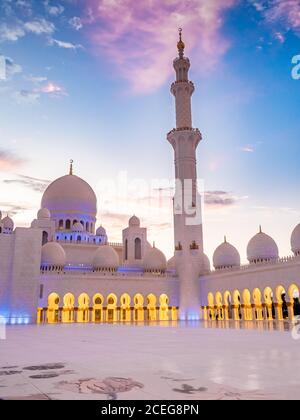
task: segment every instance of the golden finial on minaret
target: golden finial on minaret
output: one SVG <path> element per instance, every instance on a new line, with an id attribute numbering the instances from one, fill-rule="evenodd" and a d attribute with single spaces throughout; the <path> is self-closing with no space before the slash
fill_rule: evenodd
<path id="1" fill-rule="evenodd" d="M 177 44 L 178 51 L 179 53 L 179 57 L 182 58 L 183 58 L 185 46 L 184 42 L 182 40 L 182 28 L 179 28 L 179 42 Z"/>
<path id="2" fill-rule="evenodd" d="M 74 162 L 72 158 L 70 161 L 70 168 L 69 175 L 73 175 L 73 164 Z"/>

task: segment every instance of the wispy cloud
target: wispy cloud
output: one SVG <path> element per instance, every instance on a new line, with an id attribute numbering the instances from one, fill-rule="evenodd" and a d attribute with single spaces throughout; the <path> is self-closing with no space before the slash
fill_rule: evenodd
<path id="1" fill-rule="evenodd" d="M 139 1 L 131 0 L 87 0 L 86 17 L 83 21 L 90 26 L 87 30 L 95 52 L 100 55 L 105 54 L 115 63 L 120 74 L 128 80 L 134 92 L 141 93 L 153 91 L 166 82 L 172 71 L 170 64 L 176 53 L 177 31 L 178 26 L 183 27 L 188 52 L 194 49 L 201 58 L 201 66 L 198 70 L 207 71 L 216 65 L 227 50 L 230 44 L 221 32 L 223 24 L 223 16 L 226 11 L 237 4 L 237 0 L 174 0 L 167 2 L 156 0 Z M 170 48 L 173 44 L 175 49 Z"/>
<path id="2" fill-rule="evenodd" d="M 46 85 L 43 85 L 38 88 L 35 90 L 37 93 L 41 93 L 53 95 L 57 96 L 66 95 L 66 91 L 64 87 L 56 83 L 52 82 L 49 81 Z"/>
<path id="3" fill-rule="evenodd" d="M 243 152 L 248 153 L 254 153 L 255 151 L 255 147 L 252 145 L 247 145 L 242 147 L 239 149 Z"/>
<path id="4" fill-rule="evenodd" d="M 18 178 L 12 179 L 6 179 L 3 181 L 5 184 L 12 185 L 20 185 L 28 188 L 36 192 L 43 193 L 47 187 L 50 183 L 50 181 L 42 179 L 27 176 L 23 175 L 18 175 L 17 174 Z"/>
<path id="5" fill-rule="evenodd" d="M 58 16 L 62 14 L 64 12 L 65 8 L 60 4 L 54 5 L 48 0 L 46 0 L 45 2 L 44 0 L 44 5 L 46 12 L 50 14 L 52 16 Z"/>
<path id="6" fill-rule="evenodd" d="M 287 29 L 292 29 L 300 34 L 300 5 L 299 0 L 270 0 L 268 3 L 268 7 L 264 10 L 264 15 L 266 19 L 269 23 L 274 23 L 279 22 L 283 24 Z"/>
<path id="7" fill-rule="evenodd" d="M 25 23 L 24 25 L 24 29 L 28 32 L 29 32 L 33 33 L 37 35 L 46 34 L 48 35 L 53 33 L 55 30 L 55 25 L 51 22 L 50 22 L 43 18 L 39 18 L 41 19 L 36 19 Z"/>
<path id="8" fill-rule="evenodd" d="M 21 65 L 20 65 L 16 63 L 12 59 L 8 57 L 4 57 L 4 63 L 5 67 L 4 72 L 4 80 L 10 80 L 14 75 L 22 73 L 23 70 Z"/>
<path id="9" fill-rule="evenodd" d="M 224 191 L 206 191 L 204 194 L 204 202 L 205 206 L 207 206 L 215 208 L 227 207 L 235 205 L 239 200 L 240 202 L 240 198 L 237 197 L 228 192 Z"/>
<path id="10" fill-rule="evenodd" d="M 263 0 L 259 1 L 249 0 L 250 2 L 255 8 L 262 16 L 273 31 L 275 39 L 277 39 L 280 43 L 284 43 L 285 39 L 284 32 L 291 30 L 300 36 L 300 4 L 299 0 Z"/>
<path id="11" fill-rule="evenodd" d="M 78 31 L 83 28 L 83 24 L 81 18 L 76 16 L 75 16 L 69 20 L 69 23 L 71 27 L 77 31 Z"/>
<path id="12" fill-rule="evenodd" d="M 61 48 L 73 50 L 81 49 L 84 47 L 80 44 L 74 44 L 70 42 L 63 41 L 52 38 L 50 38 L 49 41 L 49 45 L 55 45 Z"/>
<path id="13" fill-rule="evenodd" d="M 6 213 L 12 216 L 25 211 L 30 210 L 33 208 L 31 206 L 26 204 L 22 205 L 9 202 L 0 202 L 0 209 L 4 214 Z"/>
<path id="14" fill-rule="evenodd" d="M 4 149 L 0 149 L 0 171 L 9 171 L 21 166 L 24 162 L 24 159 L 23 159 L 18 156 L 13 152 L 9 150 Z"/>
<path id="15" fill-rule="evenodd" d="M 0 42 L 10 41 L 13 42 L 17 41 L 20 38 L 24 37 L 26 33 L 24 28 L 23 25 L 15 24 L 0 23 Z"/>
<path id="16" fill-rule="evenodd" d="M 14 91 L 12 95 L 13 99 L 15 100 L 17 104 L 27 104 L 34 105 L 38 103 L 40 96 L 41 95 L 37 92 L 36 92 L 29 90 L 23 89 L 19 91 Z"/>
<path id="17" fill-rule="evenodd" d="M 37 18 L 25 22 L 18 19 L 11 23 L 2 22 L 0 25 L 0 42 L 5 42 L 9 41 L 11 42 L 15 42 L 24 37 L 26 34 L 31 33 L 37 35 L 51 35 L 56 31 L 55 25 L 51 22 L 43 18 Z"/>

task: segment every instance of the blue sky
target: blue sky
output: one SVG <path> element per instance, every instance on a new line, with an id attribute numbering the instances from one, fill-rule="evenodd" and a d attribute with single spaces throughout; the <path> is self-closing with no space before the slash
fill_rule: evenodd
<path id="1" fill-rule="evenodd" d="M 107 229 L 111 240 L 119 240 L 128 216 L 134 211 L 149 228 L 149 239 L 171 256 L 173 243 L 172 228 L 172 213 L 169 198 L 157 200 L 157 189 L 125 200 L 118 191 L 103 189 L 103 180 L 113 180 L 116 184 L 120 171 L 127 171 L 129 181 L 138 180 L 169 179 L 173 178 L 173 155 L 165 135 L 174 125 L 174 101 L 168 89 L 173 79 L 172 59 L 176 56 L 177 29 L 183 27 L 186 52 L 192 63 L 190 75 L 196 86 L 193 102 L 193 122 L 203 133 L 203 140 L 198 149 L 198 176 L 204 180 L 206 193 L 205 218 L 205 249 L 210 257 L 224 235 L 239 248 L 243 261 L 247 242 L 258 230 L 259 225 L 277 240 L 282 256 L 290 253 L 289 241 L 291 230 L 300 220 L 300 201 L 298 193 L 299 165 L 299 107 L 300 81 L 292 78 L 292 58 L 300 53 L 300 3 L 294 0 L 247 1 L 229 0 L 210 0 L 170 1 L 146 0 L 133 7 L 133 0 L 41 1 L 19 0 L 2 0 L 0 8 L 0 54 L 6 63 L 6 78 L 0 79 L 0 107 L 1 113 L 0 136 L 0 208 L 10 213 L 19 225 L 28 225 L 38 209 L 42 190 L 49 181 L 67 173 L 69 160 L 74 158 L 75 172 L 91 184 L 99 196 L 99 218 Z M 146 197 L 154 195 L 150 206 Z"/>

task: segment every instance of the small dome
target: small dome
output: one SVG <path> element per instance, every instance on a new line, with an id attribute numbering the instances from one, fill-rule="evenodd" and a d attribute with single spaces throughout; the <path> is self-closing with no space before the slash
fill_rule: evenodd
<path id="1" fill-rule="evenodd" d="M 174 256 L 168 260 L 167 265 L 167 269 L 168 271 L 172 271 L 176 270 L 175 263 L 175 256 Z"/>
<path id="2" fill-rule="evenodd" d="M 42 250 L 42 255 L 41 262 L 42 260 L 42 265 L 48 265 L 53 266 L 64 267 L 66 263 L 66 254 L 64 250 L 60 244 L 56 242 L 48 242 L 47 244 L 43 245 Z"/>
<path id="3" fill-rule="evenodd" d="M 247 257 L 250 263 L 254 263 L 258 261 L 267 261 L 279 258 L 279 252 L 278 247 L 275 241 L 268 235 L 264 233 L 260 230 L 260 232 L 253 237 L 249 242 L 247 248 Z"/>
<path id="4" fill-rule="evenodd" d="M 51 215 L 49 210 L 45 208 L 38 210 L 37 216 L 38 220 L 49 219 L 51 218 Z"/>
<path id="5" fill-rule="evenodd" d="M 84 230 L 84 229 L 83 225 L 79 222 L 75 223 L 72 227 L 72 231 L 75 232 L 83 232 Z"/>
<path id="6" fill-rule="evenodd" d="M 117 253 L 114 248 L 108 245 L 103 245 L 98 248 L 94 255 L 93 262 L 94 269 L 95 268 L 101 268 L 106 269 L 111 268 L 115 269 L 118 268 L 119 264 L 119 257 Z"/>
<path id="7" fill-rule="evenodd" d="M 229 243 L 228 243 L 225 238 L 224 244 L 223 242 L 215 251 L 213 257 L 213 264 L 216 270 L 217 269 L 229 267 L 233 267 L 240 266 L 240 257 L 239 253 L 235 247 Z"/>
<path id="8" fill-rule="evenodd" d="M 3 219 L 2 220 L 2 225 L 4 230 L 11 230 L 11 232 L 14 228 L 14 223 L 12 219 L 8 216 L 7 216 Z"/>
<path id="9" fill-rule="evenodd" d="M 102 226 L 98 227 L 98 228 L 96 232 L 96 236 L 106 236 L 106 231 L 104 227 Z"/>
<path id="10" fill-rule="evenodd" d="M 167 267 L 167 263 L 166 258 L 162 251 L 154 247 L 147 251 L 143 261 L 143 266 L 145 271 L 165 271 Z"/>
<path id="11" fill-rule="evenodd" d="M 295 255 L 299 255 L 300 253 L 300 224 L 298 224 L 293 231 L 291 237 L 291 248 L 292 250 Z"/>
<path id="12" fill-rule="evenodd" d="M 140 222 L 139 218 L 134 215 L 135 216 L 132 216 L 129 220 L 129 226 L 132 227 L 140 227 Z"/>

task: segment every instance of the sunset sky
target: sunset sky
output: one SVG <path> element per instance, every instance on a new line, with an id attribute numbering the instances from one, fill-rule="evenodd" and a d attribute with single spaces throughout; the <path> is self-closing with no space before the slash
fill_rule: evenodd
<path id="1" fill-rule="evenodd" d="M 98 196 L 99 220 L 107 229 L 110 241 L 118 241 L 130 215 L 137 214 L 149 231 L 149 238 L 170 257 L 173 251 L 172 209 L 168 182 L 174 175 L 172 148 L 166 140 L 166 135 L 175 125 L 174 99 L 169 89 L 174 76 L 172 61 L 177 53 L 178 28 L 182 26 L 187 55 L 191 61 L 190 77 L 196 86 L 193 102 L 193 125 L 201 130 L 204 138 L 198 148 L 198 174 L 205 186 L 204 227 L 205 250 L 210 258 L 224 236 L 239 249 L 244 262 L 247 242 L 259 230 L 259 225 L 277 241 L 282 256 L 290 254 L 290 233 L 300 221 L 300 197 L 298 183 L 300 179 L 300 80 L 292 79 L 293 57 L 300 54 L 300 0 L 60 0 L 0 0 L 0 208 L 3 213 L 8 212 L 19 226 L 28 226 L 39 208 L 42 192 L 50 181 L 67 173 L 70 159 L 74 159 L 74 172 L 93 187 Z M 127 195 L 123 188 L 125 172 L 130 185 Z M 149 187 L 133 192 L 133 184 L 141 188 L 142 182 Z"/>

